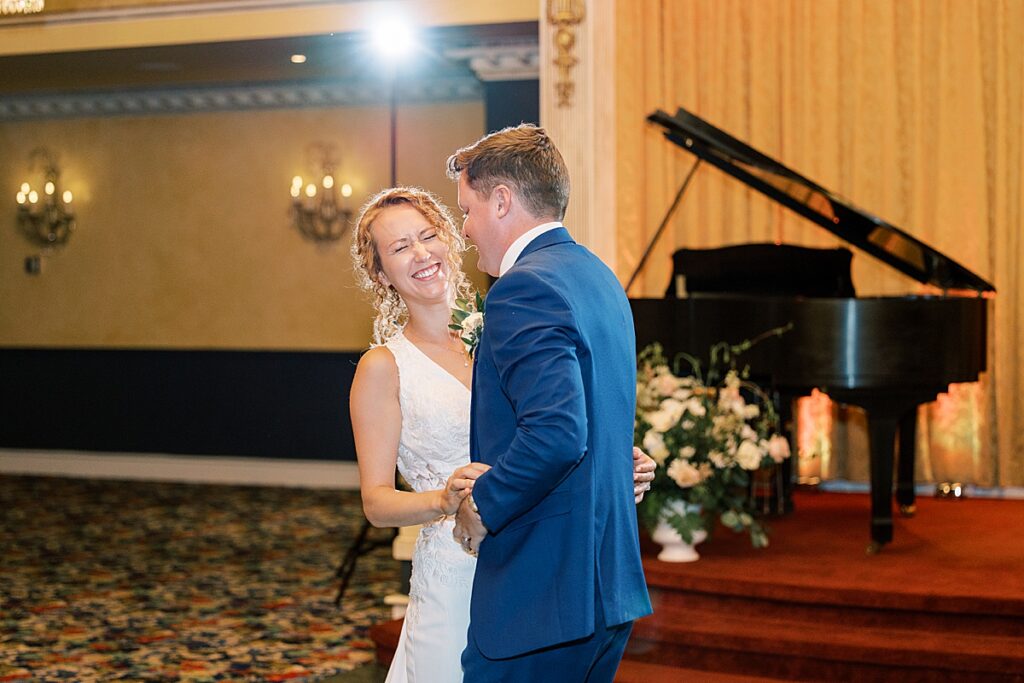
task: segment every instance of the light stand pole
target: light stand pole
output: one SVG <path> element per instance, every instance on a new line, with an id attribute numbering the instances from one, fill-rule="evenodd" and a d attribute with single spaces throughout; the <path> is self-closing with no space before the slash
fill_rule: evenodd
<path id="1" fill-rule="evenodd" d="M 397 184 L 397 65 L 391 65 L 390 72 L 390 93 L 389 97 L 390 119 L 390 187 L 395 187 Z"/>

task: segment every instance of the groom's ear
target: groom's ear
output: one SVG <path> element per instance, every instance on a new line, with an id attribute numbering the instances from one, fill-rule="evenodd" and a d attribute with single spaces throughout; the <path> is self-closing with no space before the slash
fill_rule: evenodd
<path id="1" fill-rule="evenodd" d="M 492 199 L 495 203 L 495 207 L 498 218 L 503 218 L 508 214 L 511 209 L 512 198 L 512 194 L 509 187 L 503 184 L 499 184 L 494 189 L 492 193 Z"/>

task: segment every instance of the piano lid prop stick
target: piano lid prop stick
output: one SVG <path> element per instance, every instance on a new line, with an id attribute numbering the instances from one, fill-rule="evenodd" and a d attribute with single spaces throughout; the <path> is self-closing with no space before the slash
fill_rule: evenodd
<path id="1" fill-rule="evenodd" d="M 643 268 L 655 245 L 667 226 L 680 201 L 702 160 L 699 156 L 689 171 L 683 183 L 679 189 L 669 209 L 631 276 L 625 288 L 627 295 L 638 275 Z"/>

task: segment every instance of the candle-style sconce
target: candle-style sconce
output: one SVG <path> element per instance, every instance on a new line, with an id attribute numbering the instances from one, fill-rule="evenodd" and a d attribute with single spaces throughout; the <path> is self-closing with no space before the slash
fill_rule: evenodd
<path id="1" fill-rule="evenodd" d="M 314 166 L 318 172 L 318 181 L 311 182 L 300 176 L 293 177 L 290 192 L 292 199 L 292 214 L 295 226 L 304 237 L 319 243 L 328 243 L 336 241 L 342 237 L 353 214 L 352 209 L 347 206 L 347 200 L 352 196 L 352 187 L 347 183 L 338 183 L 335 174 L 336 165 L 333 153 L 333 146 L 318 144 L 311 146 L 311 156 L 315 159 Z"/>
<path id="2" fill-rule="evenodd" d="M 37 148 L 30 154 L 30 170 L 35 170 L 38 164 L 42 166 L 43 178 L 41 186 L 37 189 L 28 181 L 22 182 L 16 196 L 17 202 L 17 223 L 19 231 L 35 244 L 44 248 L 56 248 L 65 244 L 69 239 L 76 226 L 75 216 L 71 208 L 73 197 L 71 190 L 62 190 L 60 182 L 60 170 L 53 155 L 45 148 Z"/>

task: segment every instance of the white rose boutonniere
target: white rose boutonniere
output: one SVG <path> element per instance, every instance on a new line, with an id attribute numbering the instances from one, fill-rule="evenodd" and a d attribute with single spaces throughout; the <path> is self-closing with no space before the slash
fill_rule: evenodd
<path id="1" fill-rule="evenodd" d="M 475 358 L 475 352 L 483 332 L 484 320 L 484 301 L 480 294 L 476 293 L 474 302 L 461 298 L 456 300 L 449 328 L 457 332 L 465 345 L 470 356 Z"/>

